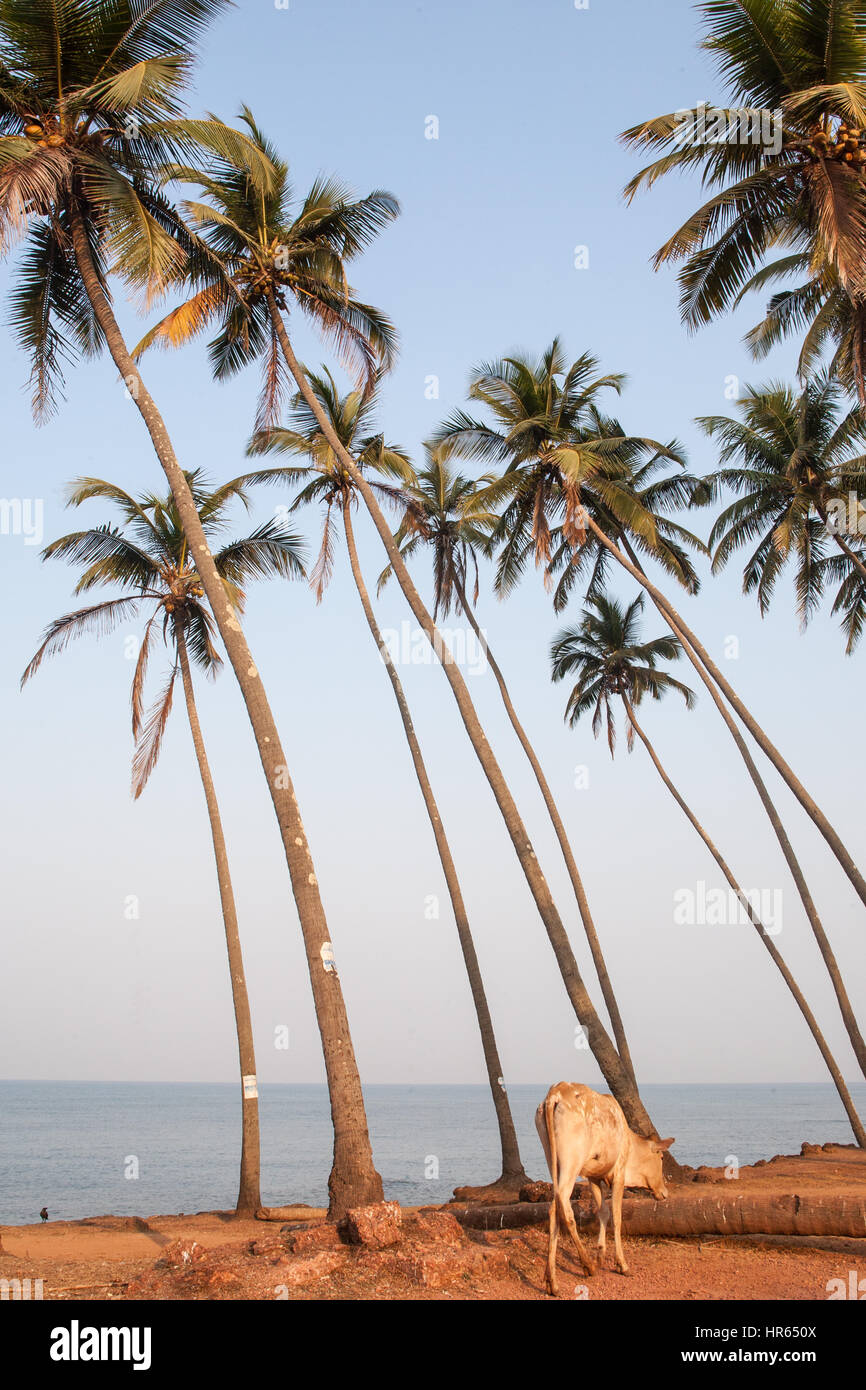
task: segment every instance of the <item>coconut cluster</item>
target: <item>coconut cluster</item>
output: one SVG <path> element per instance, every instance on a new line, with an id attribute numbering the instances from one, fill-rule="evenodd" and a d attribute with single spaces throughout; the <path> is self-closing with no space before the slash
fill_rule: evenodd
<path id="1" fill-rule="evenodd" d="M 866 149 L 863 144 L 864 132 L 859 128 L 841 123 L 834 132 L 829 132 L 819 125 L 810 132 L 810 142 L 807 148 L 810 155 L 847 164 L 858 170 L 866 163 Z"/>
<path id="2" fill-rule="evenodd" d="M 173 595 L 167 598 L 164 603 L 164 608 L 166 613 L 170 614 L 184 607 L 188 598 L 200 598 L 204 596 L 204 588 L 199 584 L 194 584 L 188 588 L 183 596 Z"/>
<path id="3" fill-rule="evenodd" d="M 55 148 L 65 144 L 65 138 L 60 132 L 57 123 L 46 118 L 41 124 L 35 118 L 24 127 L 24 134 L 39 146 Z"/>

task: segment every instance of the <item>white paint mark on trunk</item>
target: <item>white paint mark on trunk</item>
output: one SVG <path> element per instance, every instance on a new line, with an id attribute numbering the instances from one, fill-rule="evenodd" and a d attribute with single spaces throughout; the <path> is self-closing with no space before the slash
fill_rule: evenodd
<path id="1" fill-rule="evenodd" d="M 329 973 L 336 973 L 336 966 L 333 948 L 331 941 L 325 941 L 320 948 L 320 954 L 324 970 Z"/>

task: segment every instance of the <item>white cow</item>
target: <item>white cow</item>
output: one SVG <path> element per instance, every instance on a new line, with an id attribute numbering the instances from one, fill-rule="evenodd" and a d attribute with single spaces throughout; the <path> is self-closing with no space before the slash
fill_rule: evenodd
<path id="1" fill-rule="evenodd" d="M 551 1296 L 557 1293 L 556 1255 L 560 1218 L 568 1230 L 587 1276 L 595 1273 L 595 1265 L 579 1238 L 570 1199 L 577 1176 L 587 1177 L 599 1215 L 598 1260 L 603 1263 L 606 1241 L 607 1202 L 603 1200 L 601 1182 L 610 1186 L 616 1265 L 621 1274 L 629 1273 L 621 1243 L 621 1214 L 624 1187 L 647 1187 L 659 1201 L 668 1197 L 662 1168 L 662 1156 L 675 1140 L 648 1140 L 631 1131 L 620 1106 L 612 1096 L 596 1093 L 584 1085 L 561 1082 L 552 1087 L 536 1112 L 536 1126 L 543 1146 L 554 1189 L 550 1210 L 546 1285 Z"/>

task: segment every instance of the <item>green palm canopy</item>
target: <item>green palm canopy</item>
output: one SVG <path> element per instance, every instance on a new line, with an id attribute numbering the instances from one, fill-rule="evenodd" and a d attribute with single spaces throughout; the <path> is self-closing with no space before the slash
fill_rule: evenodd
<path id="1" fill-rule="evenodd" d="M 177 164 L 166 171 L 166 176 L 199 187 L 202 197 L 182 203 L 187 221 L 211 252 L 203 283 L 186 301 L 161 320 L 138 344 L 137 355 L 152 347 L 177 347 L 216 324 L 220 326 L 209 347 L 215 376 L 222 381 L 256 360 L 263 359 L 263 382 L 255 428 L 260 431 L 275 426 L 290 381 L 277 336 L 274 315 L 296 307 L 333 343 L 344 362 L 370 388 L 380 370 L 391 366 L 396 349 L 396 332 L 385 315 L 353 295 L 346 267 L 400 211 L 392 194 L 377 189 L 359 200 L 337 179 L 319 176 L 297 207 L 288 166 L 256 124 L 250 109 L 242 107 L 241 120 L 257 153 L 275 173 L 267 192 L 250 179 L 245 163 L 233 153 L 219 154 L 199 164 Z M 195 286 L 201 266 L 195 262 L 187 279 Z"/>
<path id="2" fill-rule="evenodd" d="M 659 662 L 677 660 L 682 652 L 681 642 L 669 635 L 642 642 L 640 628 L 645 595 L 640 594 L 626 607 L 612 597 L 602 593 L 588 601 L 580 623 L 564 629 L 554 639 L 551 649 L 552 678 L 556 682 L 572 676 L 577 677 L 566 704 L 566 720 L 573 727 L 583 715 L 592 710 L 592 732 L 597 738 L 605 721 L 610 755 L 615 751 L 616 727 L 611 700 L 619 699 L 637 706 L 646 695 L 657 701 L 672 690 L 681 694 L 689 710 L 697 700 L 692 690 L 660 668 Z M 628 748 L 632 748 L 633 732 L 630 723 L 627 727 Z"/>
<path id="3" fill-rule="evenodd" d="M 51 413 L 63 384 L 63 367 L 104 347 L 104 336 L 83 285 L 73 243 L 73 223 L 83 227 L 103 290 L 113 272 L 131 289 L 152 298 L 183 268 L 194 279 L 203 273 L 209 253 L 188 231 L 161 187 L 167 163 L 202 159 L 204 150 L 234 159 L 254 187 L 264 191 L 273 176 L 267 160 L 253 142 L 216 119 L 194 120 L 183 115 L 183 98 L 199 39 L 229 0 L 0 0 L 0 253 L 24 240 L 11 307 L 13 331 L 32 362 L 33 409 L 39 418 Z"/>
<path id="4" fill-rule="evenodd" d="M 285 453 L 310 459 L 305 465 L 272 467 L 249 472 L 236 480 L 241 486 L 286 485 L 296 493 L 291 510 L 318 503 L 324 508 L 322 536 L 317 559 L 310 573 L 310 584 L 320 602 L 333 572 L 335 540 L 332 510 L 357 505 L 356 486 L 346 467 L 324 435 L 318 420 L 300 391 L 291 400 L 288 425 L 258 432 L 253 437 L 247 450 L 250 455 Z M 324 366 L 318 374 L 303 368 L 314 394 L 343 447 L 350 452 L 377 498 L 390 506 L 398 506 L 405 500 L 405 487 L 414 475 L 409 455 L 398 445 L 387 443 L 381 430 L 374 428 L 379 405 L 378 377 L 369 387 L 341 393 L 331 372 Z"/>
<path id="5" fill-rule="evenodd" d="M 723 568 L 740 549 L 750 550 L 743 571 L 743 592 L 756 594 L 761 613 L 767 612 L 781 574 L 793 563 L 797 610 L 804 625 L 818 607 L 828 582 L 837 587 L 832 612 L 841 612 L 850 652 L 860 635 L 866 615 L 866 556 L 861 536 L 866 527 L 866 514 L 857 500 L 866 490 L 866 429 L 860 409 L 844 410 L 840 385 L 827 376 L 810 381 L 799 394 L 782 382 L 747 389 L 739 404 L 739 418 L 724 416 L 702 417 L 698 422 L 719 447 L 720 467 L 705 483 L 715 497 L 730 489 L 736 497 L 719 515 L 710 534 L 714 571 Z"/>
<path id="6" fill-rule="evenodd" d="M 491 538 L 499 522 L 499 515 L 487 506 L 484 499 L 485 480 L 478 482 L 455 471 L 448 460 L 435 450 L 425 447 L 426 467 L 413 474 L 403 489 L 404 513 L 394 537 L 405 561 L 423 548 L 430 549 L 433 558 L 434 620 L 440 613 L 446 617 L 454 607 L 459 613 L 463 606 L 461 597 L 469 587 L 469 576 L 473 578 L 473 599 L 477 600 L 479 589 L 478 558 L 491 552 Z M 380 590 L 390 577 L 392 568 L 388 564 L 379 578 Z"/>
<path id="7" fill-rule="evenodd" d="M 859 0 L 706 0 L 698 6 L 705 33 L 703 47 L 713 58 L 729 98 L 710 114 L 682 109 L 644 121 L 624 132 L 621 139 L 630 147 L 659 156 L 630 180 L 625 191 L 628 200 L 672 171 L 696 171 L 710 196 L 655 253 L 652 264 L 679 263 L 680 308 L 683 321 L 693 330 L 734 306 L 746 291 L 762 289 L 772 280 L 807 272 L 805 284 L 772 300 L 766 321 L 748 339 L 759 354 L 788 332 L 810 327 L 809 358 L 833 335 L 842 349 L 840 361 L 864 399 L 866 203 L 866 85 L 866 30 Z M 742 123 L 751 112 L 780 113 L 756 140 Z M 720 134 L 717 110 L 724 118 L 725 132 Z M 767 257 L 782 254 L 768 266 Z"/>
<path id="8" fill-rule="evenodd" d="M 612 540 L 625 540 L 657 561 L 692 593 L 699 583 L 686 546 L 702 550 L 704 545 L 665 513 L 694 500 L 701 484 L 684 471 L 657 476 L 667 462 L 684 469 L 682 450 L 675 440 L 665 445 L 648 438 L 627 436 L 618 422 L 605 415 L 599 403 L 604 392 L 622 390 L 622 374 L 600 374 L 598 360 L 588 352 L 569 363 L 558 337 L 537 360 L 521 354 L 483 364 L 473 372 L 468 397 L 485 408 L 488 419 L 478 419 L 458 410 L 437 429 L 432 442 L 444 458 L 452 454 L 500 466 L 501 475 L 487 474 L 472 506 L 502 511 L 492 539 L 500 546 L 496 578 L 497 591 L 506 595 L 519 580 L 532 557 L 550 588 L 555 570 L 563 570 L 554 598 L 559 611 L 579 577 L 587 577 L 590 594 L 602 590 L 609 558 L 587 529 L 587 513 Z"/>
<path id="9" fill-rule="evenodd" d="M 104 637 L 123 623 L 148 613 L 132 681 L 132 731 L 136 743 L 133 764 L 133 795 L 138 798 L 156 764 L 171 705 L 178 667 L 177 648 L 181 637 L 196 664 L 213 678 L 223 663 L 215 644 L 214 623 L 171 496 L 163 499 L 151 493 L 133 497 L 114 484 L 97 478 L 81 478 L 70 485 L 67 504 L 77 506 L 95 498 L 110 503 L 120 515 L 121 525 L 107 523 L 60 537 L 45 548 L 42 558 L 65 560 L 83 569 L 74 591 L 78 595 L 103 586 L 120 590 L 120 595 L 63 615 L 47 625 L 41 644 L 22 675 L 22 686 L 36 673 L 45 658 L 60 654 L 72 640 L 87 634 Z M 246 585 L 254 579 L 303 577 L 303 543 L 282 523 L 271 518 L 246 536 L 226 541 L 212 552 L 228 598 L 235 610 L 243 611 Z M 214 489 L 198 470 L 186 476 L 208 539 L 223 536 L 229 524 L 227 513 L 235 500 L 247 501 L 244 490 L 236 481 Z M 171 672 L 152 711 L 145 717 L 143 701 L 144 684 L 154 645 L 161 637 L 172 656 Z"/>

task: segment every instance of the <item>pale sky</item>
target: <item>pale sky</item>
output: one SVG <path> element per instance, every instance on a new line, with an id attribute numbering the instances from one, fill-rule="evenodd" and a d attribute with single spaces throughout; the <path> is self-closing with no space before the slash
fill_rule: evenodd
<path id="1" fill-rule="evenodd" d="M 403 337 L 400 361 L 384 392 L 386 433 L 415 453 L 436 423 L 462 403 L 471 366 L 517 347 L 539 353 L 558 332 L 572 356 L 589 349 L 631 381 L 616 411 L 632 432 L 685 441 L 696 473 L 713 466 L 712 446 L 693 427 L 694 416 L 728 410 L 726 378 L 756 383 L 791 371 L 792 352 L 755 367 L 740 340 L 759 315 L 759 301 L 690 339 L 679 322 L 673 273 L 652 274 L 649 256 L 699 200 L 696 181 L 664 183 L 626 209 L 620 190 L 637 165 L 615 136 L 638 119 L 725 95 L 696 47 L 695 15 L 684 0 L 653 7 L 640 0 L 540 0 L 423 4 L 245 0 L 213 29 L 191 105 L 231 117 L 243 99 L 287 155 L 302 193 L 319 170 L 338 173 L 360 193 L 383 186 L 402 199 L 403 215 L 353 271 L 358 292 L 391 314 Z M 100 643 L 86 639 L 46 666 L 22 695 L 16 683 L 48 620 L 72 606 L 73 573 L 18 535 L 0 536 L 7 616 L 2 651 L 3 822 L 2 1075 L 13 1078 L 233 1080 L 237 1062 L 224 941 L 205 808 L 180 700 L 158 769 L 139 803 L 129 797 L 129 628 Z M 246 630 L 281 730 L 319 877 L 363 1079 L 374 1083 L 483 1081 L 480 1044 L 440 868 L 390 691 L 342 557 L 321 608 L 301 583 L 252 591 Z M 640 750 L 611 759 L 586 726 L 569 732 L 562 720 L 567 690 L 549 683 L 548 645 L 564 619 L 557 619 L 533 570 L 515 596 L 499 604 L 484 573 L 478 612 L 557 797 L 586 884 L 641 1080 L 658 1082 L 825 1080 L 826 1073 L 809 1034 L 751 927 L 674 925 L 675 895 L 720 876 Z M 411 662 L 401 668 L 465 893 L 509 1081 L 598 1080 L 590 1055 L 574 1048 L 575 1021 L 540 921 L 440 670 Z M 766 621 L 741 593 L 737 566 L 714 580 L 703 566 L 703 593 L 681 606 L 718 661 L 733 635 L 740 652 L 724 669 L 862 863 L 862 654 L 848 660 L 828 610 L 800 635 L 786 584 Z M 200 710 L 229 842 L 263 1081 L 320 1081 L 324 1074 L 299 929 L 274 817 L 231 672 L 200 692 Z M 38 432 L 29 418 L 28 365 L 5 329 L 0 337 L 3 402 L 3 496 L 42 501 L 45 539 L 111 517 L 99 504 L 66 514 L 60 492 L 70 477 L 93 472 L 136 492 L 166 486 L 142 425 L 106 359 L 70 372 L 66 407 Z M 848 1077 L 857 1075 L 822 965 L 775 840 L 716 711 L 705 697 L 691 716 L 671 701 L 643 712 L 664 763 L 747 887 L 781 894 L 782 929 L 775 938 L 814 1006 Z M 185 467 L 203 466 L 217 481 L 242 470 L 257 381 L 212 384 L 202 345 L 143 367 Z M 491 674 L 473 673 L 467 682 L 523 814 L 588 979 L 590 964 L 564 867 L 530 771 L 504 717 Z M 768 770 L 854 999 L 864 1014 L 863 910 L 822 841 Z M 371 586 L 384 561 L 371 526 L 358 518 L 359 545 Z M 399 631 L 409 612 L 393 584 L 379 602 L 380 625 Z M 311 366 L 328 357 L 302 326 L 296 340 Z M 121 313 L 131 342 L 143 331 L 127 308 Z M 273 1046 L 280 1025 L 291 1030 L 287 1052 Z M 429 596 L 428 570 L 419 561 L 414 576 Z M 588 248 L 588 268 L 574 268 L 576 246 Z M 284 498 L 262 494 L 258 518 Z M 705 536 L 711 517 L 699 512 L 690 523 Z M 428 377 L 439 377 L 439 399 L 424 395 Z M 431 894 L 440 897 L 439 920 L 426 915 Z M 314 546 L 318 516 L 301 521 Z M 663 630 L 648 609 L 646 635 Z"/>

